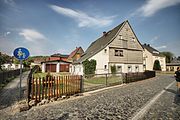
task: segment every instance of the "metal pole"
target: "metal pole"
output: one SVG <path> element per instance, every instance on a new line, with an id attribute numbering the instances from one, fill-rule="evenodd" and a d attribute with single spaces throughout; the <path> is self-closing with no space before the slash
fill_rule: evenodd
<path id="1" fill-rule="evenodd" d="M 20 83 L 19 87 L 20 85 L 19 90 L 19 101 L 21 98 L 21 88 L 22 76 L 22 60 L 20 60 Z"/>

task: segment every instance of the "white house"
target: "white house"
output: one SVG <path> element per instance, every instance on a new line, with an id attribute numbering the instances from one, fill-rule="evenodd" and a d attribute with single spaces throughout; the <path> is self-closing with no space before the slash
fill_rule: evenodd
<path id="1" fill-rule="evenodd" d="M 83 75 L 83 67 L 82 62 L 86 60 L 86 59 L 90 60 L 92 59 L 96 60 L 97 66 L 96 64 L 96 69 L 95 74 L 111 73 L 111 66 L 116 66 L 117 73 L 118 72 L 126 73 L 131 72 L 143 72 L 143 48 L 141 44 L 135 34 L 133 30 L 128 21 L 125 21 L 108 32 L 103 32 L 103 35 L 95 41 L 91 43 L 91 44 L 87 49 L 85 52 L 78 61 L 73 62 L 72 67 L 73 68 L 71 72 L 72 74 L 76 74 Z"/>
<path id="2" fill-rule="evenodd" d="M 165 58 L 166 60 L 165 56 L 161 55 L 159 51 L 155 49 L 148 44 L 144 44 L 143 47 L 144 48 L 143 57 L 144 70 L 153 70 L 153 68 L 155 60 L 158 60 L 160 64 L 161 68 L 162 71 L 166 71 L 166 62 Z"/>
<path id="3" fill-rule="evenodd" d="M 0 66 L 2 66 L 2 69 L 11 70 L 20 69 L 20 64 L 8 63 L 6 63 Z M 22 64 L 22 69 L 24 67 Z"/>

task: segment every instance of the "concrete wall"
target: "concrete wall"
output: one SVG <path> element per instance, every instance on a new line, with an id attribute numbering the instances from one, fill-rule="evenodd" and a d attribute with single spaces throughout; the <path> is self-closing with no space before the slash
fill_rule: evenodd
<path id="1" fill-rule="evenodd" d="M 153 56 L 153 54 L 152 54 L 148 51 L 145 49 L 143 53 L 143 57 L 144 61 L 145 70 L 153 70 L 153 68 L 155 60 L 159 60 L 161 67 L 162 71 L 166 71 L 166 64 L 165 57 L 157 56 Z"/>

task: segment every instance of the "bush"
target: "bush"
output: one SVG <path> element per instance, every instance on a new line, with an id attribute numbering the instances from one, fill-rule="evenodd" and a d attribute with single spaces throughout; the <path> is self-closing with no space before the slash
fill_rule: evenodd
<path id="1" fill-rule="evenodd" d="M 112 66 L 111 67 L 111 73 L 114 74 L 116 73 L 116 66 L 114 65 Z"/>
<path id="2" fill-rule="evenodd" d="M 92 59 L 89 61 L 90 60 L 86 60 L 83 62 L 84 74 L 86 75 L 91 74 L 95 74 L 96 66 L 96 60 Z"/>

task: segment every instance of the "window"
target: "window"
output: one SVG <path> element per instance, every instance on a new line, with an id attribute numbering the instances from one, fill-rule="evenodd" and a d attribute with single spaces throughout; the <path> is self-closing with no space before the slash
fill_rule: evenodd
<path id="1" fill-rule="evenodd" d="M 115 56 L 123 56 L 123 50 L 115 50 Z"/>
<path id="2" fill-rule="evenodd" d="M 128 72 L 132 72 L 132 66 L 128 66 Z"/>
<path id="3" fill-rule="evenodd" d="M 139 66 L 136 66 L 135 68 L 135 72 L 139 72 Z"/>
<path id="4" fill-rule="evenodd" d="M 104 49 L 104 53 L 107 53 L 107 49 Z"/>
<path id="5" fill-rule="evenodd" d="M 122 72 L 122 66 L 117 66 L 117 70 L 118 72 Z"/>
<path id="6" fill-rule="evenodd" d="M 122 40 L 123 39 L 122 35 L 119 35 L 119 40 Z"/>
<path id="7" fill-rule="evenodd" d="M 132 41 L 135 42 L 135 38 L 133 37 L 132 36 Z"/>
<path id="8" fill-rule="evenodd" d="M 104 69 L 107 69 L 107 65 L 104 65 Z"/>

